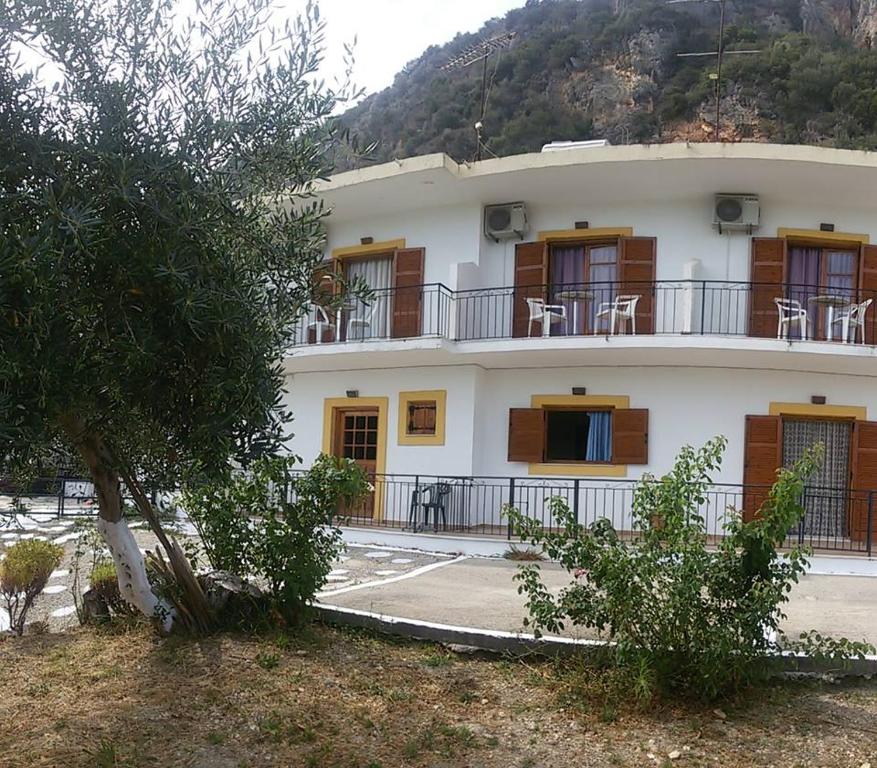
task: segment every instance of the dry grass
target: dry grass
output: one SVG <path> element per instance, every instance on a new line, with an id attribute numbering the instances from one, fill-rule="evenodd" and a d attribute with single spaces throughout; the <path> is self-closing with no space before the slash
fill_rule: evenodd
<path id="1" fill-rule="evenodd" d="M 877 762 L 877 686 L 865 682 L 847 686 L 777 685 L 746 701 L 723 705 L 728 719 L 722 719 L 709 708 L 667 708 L 649 714 L 633 713 L 622 699 L 595 695 L 592 701 L 573 701 L 570 690 L 583 691 L 565 665 L 455 657 L 434 646 L 396 643 L 364 634 L 317 627 L 303 637 L 250 638 L 225 635 L 199 641 L 177 638 L 158 640 L 143 627 L 111 633 L 80 630 L 0 642 L 0 763 L 6 768 L 45 766 L 186 766 L 190 768 L 235 768 L 247 766 L 323 766 L 335 768 L 389 768 L 393 766 L 546 766 L 853 766 Z"/>

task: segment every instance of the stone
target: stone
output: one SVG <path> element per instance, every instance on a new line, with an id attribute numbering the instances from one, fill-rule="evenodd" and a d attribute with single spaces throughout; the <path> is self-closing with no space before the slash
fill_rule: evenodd
<path id="1" fill-rule="evenodd" d="M 668 758 L 671 760 L 676 760 L 680 758 L 682 754 L 680 750 L 674 750 L 668 753 Z"/>
<path id="2" fill-rule="evenodd" d="M 380 559 L 387 558 L 391 557 L 391 553 L 382 551 L 373 551 L 371 552 L 367 552 L 364 556 L 371 559 Z"/>
<path id="3" fill-rule="evenodd" d="M 235 574 L 225 571 L 214 571 L 198 576 L 198 581 L 205 594 L 208 606 L 222 625 L 236 625 L 248 622 L 258 617 L 265 607 L 266 599 L 262 590 L 254 584 L 245 581 Z"/>
<path id="4" fill-rule="evenodd" d="M 97 624 L 109 622 L 111 616 L 109 607 L 105 598 L 93 589 L 88 589 L 83 593 L 82 600 L 82 624 Z"/>
<path id="5" fill-rule="evenodd" d="M 715 709 L 714 708 L 713 713 L 717 719 L 722 720 L 726 720 L 727 716 L 721 709 Z"/>

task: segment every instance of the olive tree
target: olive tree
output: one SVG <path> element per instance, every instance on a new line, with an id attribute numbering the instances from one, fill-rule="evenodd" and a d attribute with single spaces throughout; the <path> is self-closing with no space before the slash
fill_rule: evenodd
<path id="1" fill-rule="evenodd" d="M 169 628 L 174 611 L 152 592 L 141 554 L 123 516 L 122 491 L 125 487 L 164 545 L 172 549 L 150 505 L 147 489 L 172 487 L 189 476 L 215 476 L 278 447 L 284 439 L 289 415 L 282 409 L 282 357 L 296 321 L 311 294 L 311 274 L 322 253 L 324 209 L 313 196 L 314 181 L 328 174 L 327 160 L 340 137 L 331 114 L 352 94 L 348 85 L 327 86 L 318 76 L 325 30 L 313 4 L 292 22 L 276 23 L 269 0 L 200 0 L 187 16 L 177 15 L 172 0 L 7 0 L 0 9 L 0 454 L 8 470 L 39 472 L 39 464 L 57 448 L 77 455 L 93 481 L 99 506 L 99 528 L 113 554 L 123 597 L 147 615 L 160 615 Z"/>

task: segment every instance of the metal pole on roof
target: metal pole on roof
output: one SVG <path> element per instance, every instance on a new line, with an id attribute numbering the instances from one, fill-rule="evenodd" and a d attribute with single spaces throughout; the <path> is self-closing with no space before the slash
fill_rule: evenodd
<path id="1" fill-rule="evenodd" d="M 450 59 L 440 68 L 444 71 L 449 71 L 465 68 L 477 62 L 482 60 L 482 75 L 479 116 L 475 124 L 476 144 L 475 161 L 479 161 L 482 156 L 482 136 L 483 122 L 486 110 L 487 86 L 487 70 L 488 58 L 494 53 L 508 47 L 516 36 L 515 32 L 507 32 L 493 38 L 476 43 Z"/>
<path id="2" fill-rule="evenodd" d="M 714 141 L 721 142 L 720 128 L 721 108 L 721 75 L 723 59 L 725 55 L 759 54 L 760 50 L 731 51 L 725 52 L 724 47 L 724 39 L 726 0 L 668 0 L 666 5 L 681 4 L 696 2 L 711 2 L 720 4 L 720 15 L 717 46 L 717 50 L 708 52 L 677 53 L 677 57 L 690 57 L 715 56 L 717 60 L 716 73 L 710 77 L 715 79 L 716 115 L 714 129 Z"/>

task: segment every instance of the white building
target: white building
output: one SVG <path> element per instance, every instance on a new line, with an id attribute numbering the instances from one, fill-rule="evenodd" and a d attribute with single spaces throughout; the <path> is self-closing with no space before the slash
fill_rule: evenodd
<path id="1" fill-rule="evenodd" d="M 877 528 L 870 490 L 877 490 L 877 422 L 877 305 L 868 307 L 877 285 L 877 191 L 877 154 L 807 147 L 754 144 L 675 144 L 577 149 L 509 157 L 460 166 L 441 153 L 340 174 L 322 185 L 319 192 L 329 205 L 327 266 L 316 282 L 331 289 L 330 271 L 364 277 L 375 291 L 372 301 L 325 311 L 316 300 L 287 359 L 289 406 L 294 414 L 292 450 L 308 464 L 322 451 L 355 458 L 377 477 L 375 499 L 354 512 L 357 523 L 406 527 L 424 524 L 424 501 L 437 501 L 440 528 L 481 533 L 505 533 L 501 505 L 509 500 L 544 519 L 546 497 L 564 494 L 584 522 L 606 515 L 622 530 L 628 522 L 631 483 L 645 473 L 664 474 L 683 444 L 700 445 L 717 434 L 729 439 L 724 462 L 704 510 L 711 532 L 719 533 L 726 506 L 755 509 L 758 490 L 816 440 L 826 443 L 826 465 L 810 484 L 801 536 L 819 548 L 870 551 L 872 530 Z M 521 202 L 527 217 L 524 231 L 519 207 L 506 212 L 516 233 L 485 235 L 485 206 Z M 720 208 L 739 225 L 717 226 L 717 194 L 735 196 Z"/>

